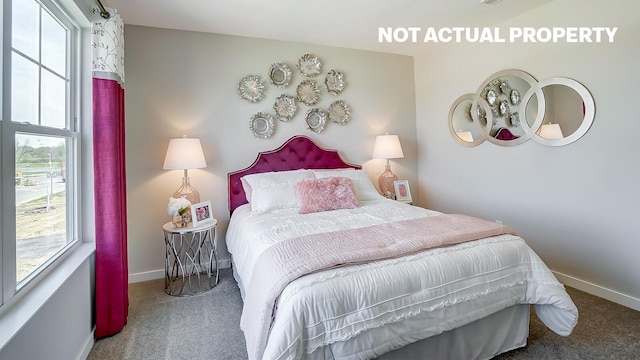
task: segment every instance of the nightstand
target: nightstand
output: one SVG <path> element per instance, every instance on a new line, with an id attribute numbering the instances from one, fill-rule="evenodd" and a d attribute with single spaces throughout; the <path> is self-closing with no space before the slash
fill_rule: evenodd
<path id="1" fill-rule="evenodd" d="M 217 251 L 216 238 L 217 220 L 214 219 L 196 227 L 191 225 L 181 228 L 177 228 L 170 222 L 164 224 L 163 229 L 166 248 L 165 271 L 165 293 L 174 296 L 189 296 L 204 292 L 211 289 L 219 282 L 219 272 L 217 260 Z"/>

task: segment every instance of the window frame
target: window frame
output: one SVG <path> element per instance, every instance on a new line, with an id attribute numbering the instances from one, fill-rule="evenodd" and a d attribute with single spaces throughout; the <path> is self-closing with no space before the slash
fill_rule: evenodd
<path id="1" fill-rule="evenodd" d="M 11 64 L 14 51 L 12 45 L 12 0 L 5 0 L 0 11 L 3 20 L 0 35 L 2 42 L 2 54 L 0 61 L 2 68 L 2 81 L 0 105 L 2 109 L 2 116 L 0 120 L 0 145 L 2 152 L 0 160 L 0 200 L 3 204 L 0 208 L 0 258 L 2 262 L 0 281 L 0 308 L 11 302 L 21 293 L 26 293 L 38 283 L 80 245 L 80 206 L 82 202 L 80 189 L 81 159 L 80 153 L 81 145 L 81 130 L 80 121 L 82 98 L 81 90 L 82 54 L 82 28 L 78 22 L 74 20 L 74 16 L 66 11 L 63 4 L 59 4 L 57 0 L 35 0 L 40 6 L 40 11 L 47 11 L 68 30 L 67 43 L 67 60 L 66 69 L 68 81 L 66 85 L 68 93 L 65 106 L 65 130 L 36 124 L 11 122 Z M 51 136 L 65 138 L 66 154 L 67 227 L 67 243 L 36 269 L 18 283 L 16 269 L 17 260 L 16 253 L 15 168 L 15 133 Z M 38 59 L 38 66 L 42 66 L 42 59 Z M 38 110 L 38 123 L 42 117 Z M 43 101 L 39 98 L 39 109 Z"/>

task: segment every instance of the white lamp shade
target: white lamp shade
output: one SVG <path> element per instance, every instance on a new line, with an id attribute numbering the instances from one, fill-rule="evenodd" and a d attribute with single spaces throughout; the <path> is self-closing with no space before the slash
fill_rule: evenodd
<path id="1" fill-rule="evenodd" d="M 170 140 L 167 150 L 163 168 L 167 170 L 204 168 L 207 166 L 201 144 L 200 140 L 196 138 L 188 138 L 184 137 Z"/>
<path id="2" fill-rule="evenodd" d="M 549 139 L 563 139 L 563 135 L 560 127 L 559 124 L 555 124 L 549 123 L 550 124 L 545 124 L 541 126 L 540 132 L 539 135 L 544 138 Z"/>
<path id="3" fill-rule="evenodd" d="M 400 143 L 399 139 L 397 135 L 390 135 L 380 135 L 376 137 L 374 145 L 373 154 L 373 159 L 387 159 L 404 158 L 404 156 Z"/>

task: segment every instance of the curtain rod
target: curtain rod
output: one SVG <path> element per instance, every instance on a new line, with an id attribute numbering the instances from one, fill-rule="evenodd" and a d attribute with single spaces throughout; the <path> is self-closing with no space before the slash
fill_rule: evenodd
<path id="1" fill-rule="evenodd" d="M 100 15 L 105 19 L 109 19 L 111 15 L 106 9 L 102 3 L 101 0 L 95 0 L 100 9 Z"/>

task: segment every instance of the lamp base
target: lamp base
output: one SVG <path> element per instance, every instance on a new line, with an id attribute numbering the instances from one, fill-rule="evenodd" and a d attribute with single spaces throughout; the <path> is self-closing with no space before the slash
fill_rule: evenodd
<path id="1" fill-rule="evenodd" d="M 189 177 L 183 177 L 182 184 L 179 189 L 174 192 L 173 197 L 176 198 L 181 198 L 179 197 L 185 198 L 190 201 L 192 205 L 196 204 L 200 202 L 200 197 L 198 191 L 190 185 Z M 191 213 L 190 208 L 182 215 L 188 220 L 186 221 L 191 222 Z"/>
<path id="2" fill-rule="evenodd" d="M 382 195 L 387 198 L 394 199 L 396 198 L 394 185 L 394 181 L 398 180 L 398 178 L 390 169 L 390 165 L 386 165 L 385 170 L 378 179 L 378 184 Z"/>

